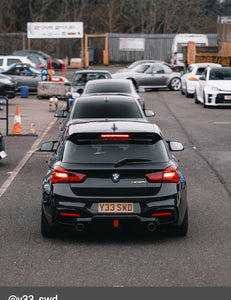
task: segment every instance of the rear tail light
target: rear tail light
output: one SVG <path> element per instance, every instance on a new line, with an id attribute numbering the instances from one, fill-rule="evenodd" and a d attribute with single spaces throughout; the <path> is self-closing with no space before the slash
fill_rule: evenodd
<path id="1" fill-rule="evenodd" d="M 200 80 L 194 77 L 190 77 L 189 80 L 190 81 L 198 81 Z"/>
<path id="2" fill-rule="evenodd" d="M 175 166 L 171 166 L 162 171 L 156 172 L 148 174 L 145 175 L 147 181 L 151 183 L 154 182 L 173 182 L 177 183 L 180 182 L 180 178 L 178 174 L 177 170 Z"/>
<path id="3" fill-rule="evenodd" d="M 131 139 L 130 134 L 100 134 L 100 138 L 104 139 L 105 140 L 129 140 Z"/>
<path id="4" fill-rule="evenodd" d="M 52 184 L 59 183 L 80 183 L 84 182 L 86 178 L 86 175 L 79 173 L 74 172 L 70 172 L 63 168 L 59 166 L 54 169 L 51 181 Z"/>
<path id="5" fill-rule="evenodd" d="M 160 213 L 156 213 L 152 214 L 152 216 L 159 217 L 163 216 L 167 216 L 172 215 L 172 212 L 162 212 Z"/>
<path id="6" fill-rule="evenodd" d="M 76 213 L 70 213 L 60 212 L 59 214 L 62 216 L 75 217 L 79 217 L 80 215 Z"/>

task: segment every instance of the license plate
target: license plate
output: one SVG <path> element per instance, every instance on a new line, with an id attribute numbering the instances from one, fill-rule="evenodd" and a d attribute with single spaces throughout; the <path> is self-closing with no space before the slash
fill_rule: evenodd
<path id="1" fill-rule="evenodd" d="M 231 95 L 228 95 L 224 96 L 224 99 L 227 100 L 231 100 Z"/>
<path id="2" fill-rule="evenodd" d="M 117 203 L 111 202 L 109 203 L 98 203 L 98 213 L 132 213 L 134 210 L 133 203 Z"/>

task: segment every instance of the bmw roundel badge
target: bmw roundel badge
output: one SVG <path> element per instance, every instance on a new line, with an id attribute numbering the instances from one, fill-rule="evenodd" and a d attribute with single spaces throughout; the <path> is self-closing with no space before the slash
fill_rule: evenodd
<path id="1" fill-rule="evenodd" d="M 120 180 L 120 174 L 118 173 L 113 173 L 112 176 L 112 180 L 114 183 L 118 183 Z"/>

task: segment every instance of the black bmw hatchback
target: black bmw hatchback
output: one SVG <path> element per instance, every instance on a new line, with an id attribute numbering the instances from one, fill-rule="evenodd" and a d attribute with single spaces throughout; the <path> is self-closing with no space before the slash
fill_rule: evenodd
<path id="1" fill-rule="evenodd" d="M 94 121 L 70 125 L 56 147 L 54 141 L 41 144 L 40 151 L 55 151 L 48 163 L 49 167 L 43 181 L 43 192 L 41 222 L 41 232 L 44 237 L 49 237 L 59 230 L 59 226 L 66 227 L 71 226 L 79 232 L 102 226 L 115 229 L 127 227 L 142 226 L 149 231 L 154 231 L 158 228 L 164 227 L 181 236 L 186 236 L 188 228 L 188 217 L 186 183 L 185 179 L 178 167 L 178 164 L 171 151 L 182 151 L 184 146 L 180 143 L 164 140 L 163 135 L 157 125 L 140 121 Z"/>

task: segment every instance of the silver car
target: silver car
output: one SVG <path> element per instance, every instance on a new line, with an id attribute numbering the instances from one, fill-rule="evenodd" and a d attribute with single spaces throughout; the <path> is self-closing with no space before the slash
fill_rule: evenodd
<path id="1" fill-rule="evenodd" d="M 128 79 L 132 80 L 133 83 L 137 90 L 141 91 L 145 91 L 148 89 L 164 88 L 168 88 L 174 91 L 180 90 L 181 86 L 181 73 L 172 71 L 172 70 L 166 63 L 156 63 L 146 63 L 139 65 L 131 70 L 131 72 L 124 72 L 116 73 L 112 74 L 112 78 Z"/>

